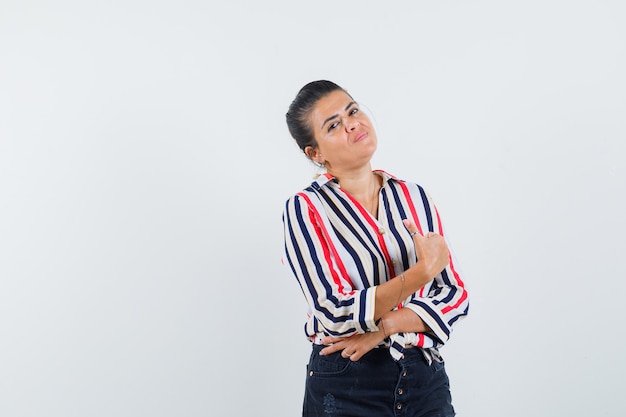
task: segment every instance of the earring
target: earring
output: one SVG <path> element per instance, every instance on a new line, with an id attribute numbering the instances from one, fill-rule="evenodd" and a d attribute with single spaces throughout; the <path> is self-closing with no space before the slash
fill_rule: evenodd
<path id="1" fill-rule="evenodd" d="M 314 161 L 312 161 L 316 167 L 317 169 L 317 171 L 313 176 L 314 181 L 316 179 L 320 176 L 324 174 L 326 171 L 325 167 L 325 163 L 322 162 L 322 163 Z"/>

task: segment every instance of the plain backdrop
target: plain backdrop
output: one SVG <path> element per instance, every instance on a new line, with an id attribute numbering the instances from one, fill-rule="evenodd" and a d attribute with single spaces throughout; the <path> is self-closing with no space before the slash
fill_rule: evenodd
<path id="1" fill-rule="evenodd" d="M 471 296 L 471 309 L 443 350 L 459 417 L 624 416 L 624 346 L 626 139 L 626 5 L 620 1 L 315 1 L 72 1 L 0 0 L 0 415 L 4 417 L 49 416 L 299 416 L 309 347 L 302 331 L 306 307 L 296 281 L 282 265 L 282 212 L 284 200 L 310 183 L 316 171 L 288 135 L 283 116 L 299 88 L 313 79 L 331 79 L 346 88 L 373 116 L 380 141 L 372 166 L 423 185 L 438 204 Z"/>

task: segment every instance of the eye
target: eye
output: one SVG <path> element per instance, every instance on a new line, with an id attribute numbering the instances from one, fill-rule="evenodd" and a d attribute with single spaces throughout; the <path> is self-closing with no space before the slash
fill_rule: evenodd
<path id="1" fill-rule="evenodd" d="M 339 122 L 335 122 L 331 124 L 330 124 L 328 128 L 328 130 L 329 132 L 335 128 L 339 125 Z"/>
<path id="2" fill-rule="evenodd" d="M 355 107 L 356 108 L 351 109 L 349 113 L 351 115 L 353 115 L 359 112 L 359 109 Z"/>

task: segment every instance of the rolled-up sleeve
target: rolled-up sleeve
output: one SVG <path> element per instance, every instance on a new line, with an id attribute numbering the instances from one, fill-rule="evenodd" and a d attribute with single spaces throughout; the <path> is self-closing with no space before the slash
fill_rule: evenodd
<path id="1" fill-rule="evenodd" d="M 468 314 L 469 306 L 468 292 L 456 266 L 456 260 L 449 242 L 447 240 L 450 253 L 449 264 L 440 274 L 436 276 L 431 284 L 427 294 L 417 293 L 412 296 L 410 302 L 404 305 L 416 313 L 432 331 L 428 336 L 434 339 L 437 346 L 445 344 L 449 338 L 454 324 Z M 432 205 L 432 209 L 436 215 L 435 220 L 435 231 L 446 238 L 437 208 Z"/>
<path id="2" fill-rule="evenodd" d="M 363 289 L 355 289 L 346 267 L 334 244 L 332 228 L 312 203 L 308 195 L 300 193 L 287 200 L 283 214 L 285 250 L 285 260 L 296 278 L 315 318 L 312 322 L 310 319 L 306 326 L 316 327 L 305 330 L 310 335 L 323 331 L 333 336 L 345 336 L 377 329 L 374 318 L 376 286 Z"/>

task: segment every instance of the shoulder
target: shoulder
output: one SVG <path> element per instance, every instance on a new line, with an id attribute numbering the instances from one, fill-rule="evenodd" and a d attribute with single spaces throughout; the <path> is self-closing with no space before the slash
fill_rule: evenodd
<path id="1" fill-rule="evenodd" d="M 302 203 L 304 201 L 310 200 L 311 198 L 315 198 L 316 192 L 311 186 L 303 189 L 288 197 L 286 201 L 287 204 L 292 204 L 298 202 Z"/>
<path id="2" fill-rule="evenodd" d="M 284 207 L 285 214 L 294 211 L 299 212 L 299 211 L 312 209 L 316 204 L 320 197 L 317 194 L 317 190 L 311 185 L 294 194 L 287 198 Z"/>
<path id="3" fill-rule="evenodd" d="M 296 193 L 287 199 L 287 204 L 302 203 L 303 201 L 310 205 L 317 200 L 319 200 L 319 195 L 329 188 L 332 184 L 336 183 L 335 178 L 328 174 L 321 174 L 310 184 L 307 187 Z"/>

